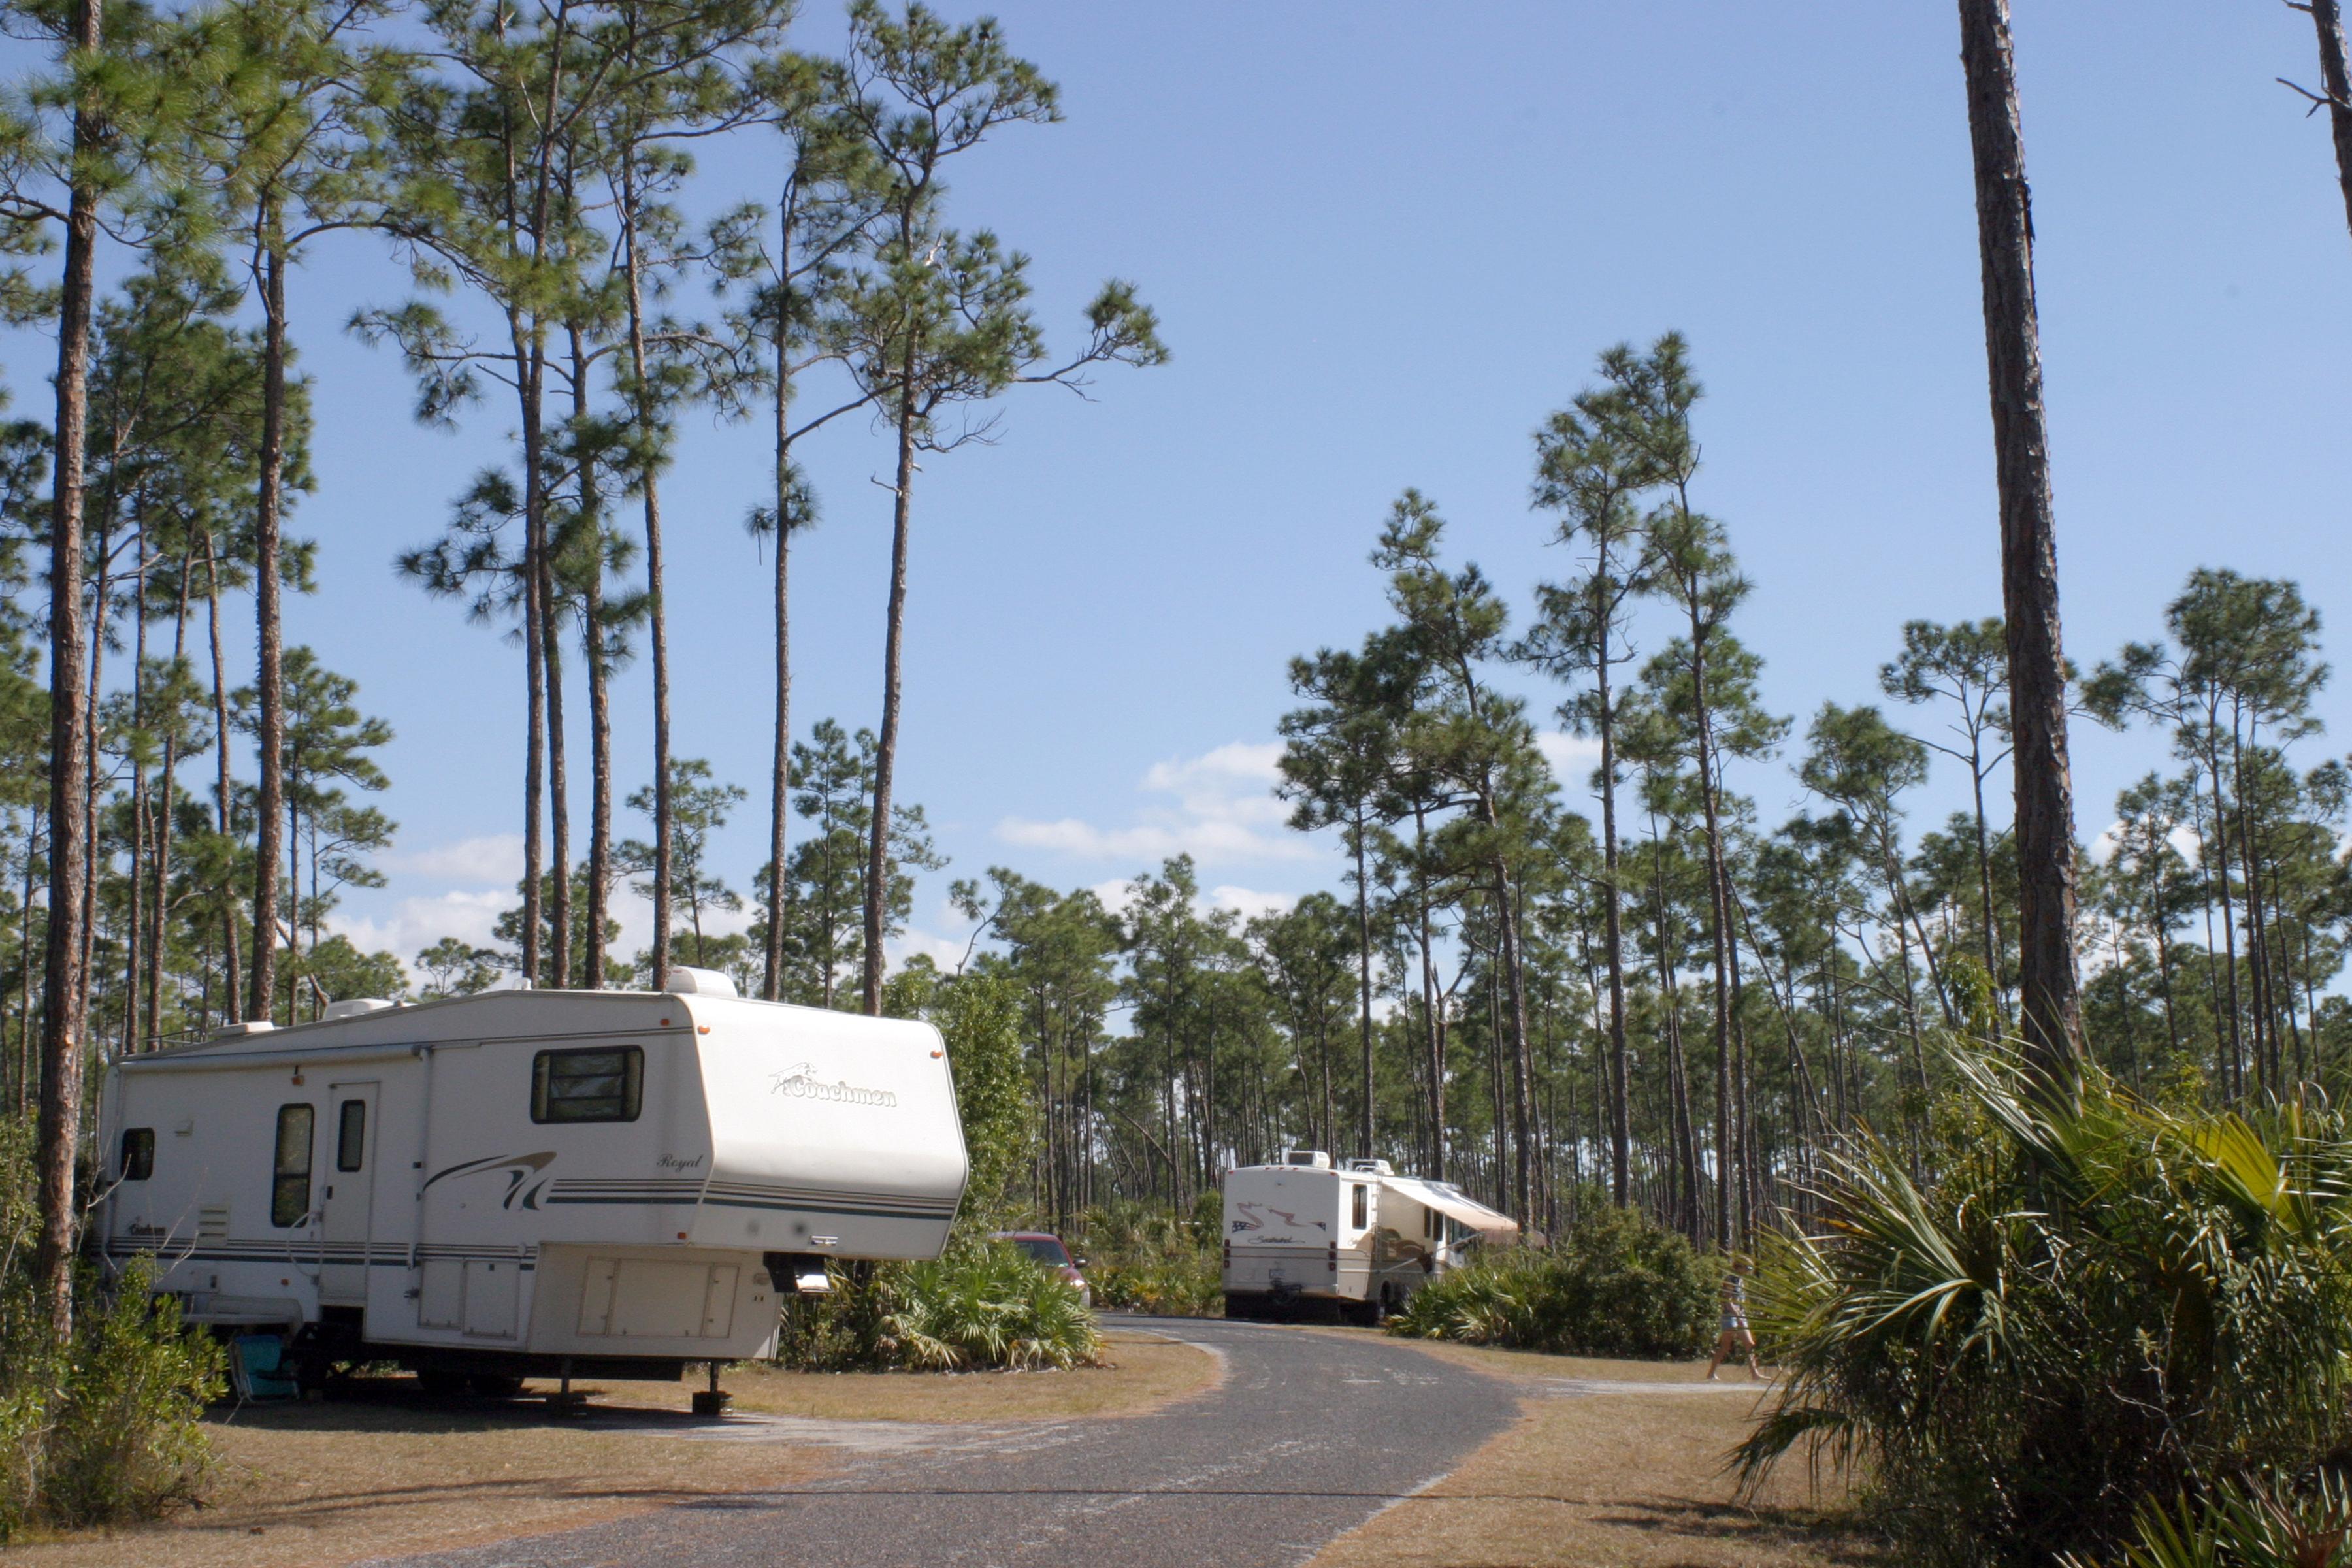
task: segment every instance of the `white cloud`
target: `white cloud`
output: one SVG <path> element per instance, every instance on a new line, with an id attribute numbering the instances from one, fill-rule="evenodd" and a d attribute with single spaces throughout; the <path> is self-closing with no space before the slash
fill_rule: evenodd
<path id="1" fill-rule="evenodd" d="M 1601 748 L 1598 737 L 1583 737 L 1561 731 L 1541 731 L 1536 735 L 1537 744 L 1558 780 L 1571 793 L 1582 792 L 1587 780 L 1601 763 Z"/>
<path id="2" fill-rule="evenodd" d="M 1237 910 L 1245 921 L 1265 913 L 1278 913 L 1289 910 L 1298 900 L 1296 894 L 1264 891 L 1232 884 L 1222 884 L 1210 888 L 1195 898 L 1195 909 L 1203 915 L 1227 910 Z M 1107 910 L 1123 918 L 1134 902 L 1134 882 L 1121 879 L 1097 883 L 1090 889 Z"/>
<path id="3" fill-rule="evenodd" d="M 391 951 L 405 963 L 446 935 L 481 948 L 492 945 L 492 931 L 500 913 L 515 900 L 512 892 L 491 890 L 458 891 L 400 899 L 388 913 L 354 917 L 339 912 L 329 915 L 326 924 L 333 933 L 343 935 L 362 952 Z"/>
<path id="4" fill-rule="evenodd" d="M 386 870 L 427 880 L 473 885 L 490 884 L 511 889 L 521 881 L 523 868 L 523 841 L 520 834 L 481 836 L 412 852 L 395 852 L 383 858 Z"/>
<path id="5" fill-rule="evenodd" d="M 1273 795 L 1282 749 L 1279 743 L 1231 742 L 1195 757 L 1164 761 L 1151 765 L 1139 784 L 1146 795 L 1170 798 L 1150 800 L 1139 810 L 1135 823 L 1108 827 L 1071 816 L 1048 821 L 1008 816 L 998 823 L 996 836 L 1007 844 L 1097 860 L 1151 862 L 1188 853 L 1205 864 L 1319 858 L 1321 847 L 1286 829 L 1287 807 Z"/>
<path id="6" fill-rule="evenodd" d="M 952 974 L 964 961 L 968 938 L 950 938 L 911 926 L 886 943 L 886 954 L 890 971 L 901 970 L 909 958 L 918 953 L 927 954 L 940 970 Z"/>
<path id="7" fill-rule="evenodd" d="M 1222 745 L 1196 758 L 1157 763 L 1147 772 L 1143 783 L 1146 789 L 1176 794 L 1187 810 L 1210 811 L 1230 804 L 1237 794 L 1261 807 L 1263 816 L 1279 822 L 1286 813 L 1271 793 L 1280 778 L 1279 761 L 1284 749 L 1280 742 L 1236 742 Z"/>

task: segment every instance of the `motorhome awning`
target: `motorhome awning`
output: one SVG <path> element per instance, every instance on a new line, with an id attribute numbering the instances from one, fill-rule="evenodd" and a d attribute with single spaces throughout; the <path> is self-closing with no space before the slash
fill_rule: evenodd
<path id="1" fill-rule="evenodd" d="M 1480 1204 L 1449 1184 L 1403 1177 L 1384 1177 L 1381 1184 L 1422 1205 L 1435 1210 L 1474 1230 L 1486 1235 L 1502 1237 L 1516 1235 L 1519 1228 L 1518 1223 L 1502 1213 Z"/>

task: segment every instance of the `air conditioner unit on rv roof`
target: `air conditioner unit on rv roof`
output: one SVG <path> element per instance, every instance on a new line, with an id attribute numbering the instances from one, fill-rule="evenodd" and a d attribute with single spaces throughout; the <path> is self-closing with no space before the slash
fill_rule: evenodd
<path id="1" fill-rule="evenodd" d="M 711 996 L 733 997 L 740 994 L 731 978 L 719 971 L 682 965 L 672 965 L 667 968 L 665 988 L 669 994 Z"/>
<path id="2" fill-rule="evenodd" d="M 1292 1150 L 1285 1152 L 1282 1162 L 1285 1165 L 1297 1167 L 1318 1169 L 1329 1169 L 1331 1165 L 1330 1156 L 1323 1151 Z"/>

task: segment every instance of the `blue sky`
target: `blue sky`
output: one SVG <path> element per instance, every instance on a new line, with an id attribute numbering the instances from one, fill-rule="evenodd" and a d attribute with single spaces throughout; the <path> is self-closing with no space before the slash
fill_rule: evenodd
<path id="1" fill-rule="evenodd" d="M 1950 6 L 1869 4 L 1096 5 L 1000 4 L 1009 40 L 1063 85 L 1066 123 L 1006 131 L 954 174 L 955 217 L 1032 253 L 1039 313 L 1059 344 L 1103 276 L 1132 277 L 1160 312 L 1172 363 L 1101 376 L 1090 403 L 1045 388 L 1007 397 L 1000 443 L 932 459 L 916 493 L 901 788 L 927 807 L 955 876 L 1003 862 L 1060 886 L 1109 884 L 1187 848 L 1221 901 L 1254 908 L 1332 882 L 1330 847 L 1286 836 L 1266 787 L 1289 655 L 1360 637 L 1383 610 L 1366 550 L 1391 499 L 1417 485 L 1451 518 L 1453 548 L 1482 563 L 1523 611 L 1537 577 L 1564 570 L 1527 504 L 1531 428 L 1582 384 L 1605 344 L 1680 328 L 1706 380 L 1702 490 L 1758 585 L 1738 630 L 1767 659 L 1766 697 L 1782 713 L 1869 699 L 1903 620 L 1997 612 L 1994 508 L 1964 102 Z M 2017 41 L 2035 216 L 2068 650 L 2085 662 L 2157 629 L 2160 605 L 2199 563 L 2298 577 L 2333 626 L 2347 613 L 2345 498 L 2352 492 L 2352 253 L 2325 131 L 2273 78 L 2313 75 L 2309 23 L 2277 4 L 2081 4 L 2022 5 Z M 394 552 L 432 535 L 473 469 L 499 457 L 514 418 L 493 404 L 458 437 L 417 428 L 398 364 L 341 331 L 353 309 L 403 295 L 400 272 L 359 239 L 320 252 L 292 286 L 303 367 L 317 379 L 319 487 L 295 524 L 320 541 L 320 593 L 289 608 L 289 639 L 314 644 L 396 728 L 386 809 L 404 825 L 388 889 L 348 899 L 353 934 L 410 955 L 445 930 L 481 941 L 519 867 L 520 655 L 394 579 Z M 721 847 L 739 889 L 761 858 L 768 727 L 766 567 L 740 524 L 767 472 L 759 431 L 695 420 L 668 487 L 678 747 L 753 793 Z M 848 420 L 805 448 L 824 519 L 795 552 L 797 714 L 876 723 L 888 522 L 885 437 Z M 2160 742 L 2077 731 L 2078 803 L 2086 837 L 2104 826 L 2116 788 L 2163 760 Z M 623 795 L 647 775 L 649 689 L 642 662 L 623 679 L 615 720 Z M 764 189 L 767 149 L 750 138 L 706 159 L 709 205 Z M 918 899 L 913 944 L 956 942 L 940 876 Z M 1779 766 L 1746 779 L 1769 823 L 1802 805 Z M 1929 822 L 1960 803 L 1965 779 L 1939 776 L 1919 808 Z M 837 12 L 809 11 L 799 44 L 836 42 Z M 2339 689 L 2324 706 L 2336 737 L 2351 721 Z M 38 358 L 16 353 L 13 382 L 37 384 Z"/>

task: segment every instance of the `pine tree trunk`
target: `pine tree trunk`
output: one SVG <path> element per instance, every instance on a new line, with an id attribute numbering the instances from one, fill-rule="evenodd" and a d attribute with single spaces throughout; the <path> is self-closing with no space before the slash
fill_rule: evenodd
<path id="1" fill-rule="evenodd" d="M 297 993 L 300 952 L 299 935 L 301 910 L 299 790 L 290 789 L 287 793 L 287 908 L 285 916 L 286 962 L 282 968 L 286 977 L 288 1008 L 287 1024 L 290 1026 L 299 1022 Z M 293 776 L 299 784 L 300 773 L 298 764 Z"/>
<path id="2" fill-rule="evenodd" d="M 93 971 L 92 958 L 96 934 L 100 846 L 97 820 L 100 752 L 96 718 L 103 686 L 108 629 L 113 592 L 111 524 L 116 510 L 110 502 L 101 512 L 95 557 L 100 565 L 86 632 L 89 647 L 83 706 L 89 737 L 85 754 L 81 842 L 83 846 L 82 903 L 79 912 L 80 941 L 79 987 L 74 999 L 76 1037 L 87 1038 L 88 993 Z"/>
<path id="3" fill-rule="evenodd" d="M 791 683 L 789 594 L 791 432 L 789 416 L 790 366 L 787 300 L 780 297 L 775 337 L 774 438 L 774 508 L 775 528 L 773 574 L 774 726 L 768 877 L 766 892 L 767 918 L 762 996 L 771 1001 L 782 1000 L 785 958 L 790 789 Z"/>
<path id="4" fill-rule="evenodd" d="M 652 988 L 658 992 L 667 986 L 673 914 L 673 833 L 670 753 L 670 694 L 660 507 L 656 475 L 649 463 L 642 479 L 654 707 L 655 860 L 653 880 Z M 635 409 L 642 440 L 651 443 L 654 409 L 647 375 L 634 159 L 624 161 L 622 220 L 625 229 L 626 287 Z"/>
<path id="5" fill-rule="evenodd" d="M 263 410 L 255 542 L 257 671 L 256 686 L 258 782 L 252 952 L 246 1012 L 250 1018 L 270 1019 L 274 1007 L 279 900 L 276 872 L 287 847 L 279 842 L 279 820 L 285 809 L 283 752 L 285 733 L 280 552 L 285 400 L 285 321 L 283 237 L 274 201 L 260 218 L 259 252 L 263 311 Z"/>
<path id="6" fill-rule="evenodd" d="M 144 974 L 146 908 L 145 886 L 152 801 L 146 767 L 135 753 L 129 758 L 131 773 L 131 862 L 124 886 L 127 899 L 124 963 L 124 1002 L 121 1047 L 125 1056 L 136 1050 L 142 1016 L 142 988 Z M 134 729 L 145 731 L 152 721 L 147 708 L 147 577 L 152 566 L 143 511 L 136 533 L 133 607 L 134 618 L 132 704 Z"/>
<path id="7" fill-rule="evenodd" d="M 573 419 L 583 437 L 578 455 L 576 481 L 582 526 L 590 557 L 583 579 L 583 656 L 588 681 L 591 724 L 592 800 L 581 984 L 587 990 L 601 990 L 606 982 L 605 932 L 612 880 L 612 747 L 607 631 L 604 622 L 603 577 L 604 560 L 599 491 L 594 456 L 584 437 L 589 419 L 588 383 L 591 371 L 577 328 L 571 330 Z"/>
<path id="8" fill-rule="evenodd" d="M 1987 984 L 1997 997 L 2000 992 L 1999 949 L 1983 787 L 1985 770 L 1981 764 L 1980 742 L 1971 736 L 1970 755 L 1976 851 L 1979 886 L 1981 930 L 1981 957 L 1985 965 Z"/>
<path id="9" fill-rule="evenodd" d="M 33 995 L 34 914 L 38 847 L 43 836 L 41 803 L 35 801 L 27 814 L 23 879 L 20 895 L 20 920 L 17 1053 L 13 1064 L 12 1110 L 21 1118 L 31 1104 L 39 1048 L 34 1022 Z"/>
<path id="10" fill-rule="evenodd" d="M 2028 1058 L 2052 1072 L 2073 1073 L 2081 1055 L 2081 1023 L 2073 929 L 2076 896 L 2073 805 L 2054 532 L 2032 262 L 2032 236 L 2006 0 L 1958 0 L 1975 174 L 1990 399 L 2000 499 L 2003 593 L 2011 705 L 2020 882 L 2021 1015 Z"/>
<path id="11" fill-rule="evenodd" d="M 542 409 L 535 367 L 538 357 L 520 310 L 509 310 L 509 329 L 516 367 L 522 441 L 525 507 L 522 623 L 527 701 L 524 860 L 520 944 L 520 973 L 525 984 L 536 986 L 547 983 L 541 962 L 545 852 L 542 832 L 546 735 L 544 642 L 541 636 L 544 499 L 541 488 Z"/>
<path id="12" fill-rule="evenodd" d="M 234 781 L 227 738 L 232 731 L 220 628 L 219 580 L 218 560 L 210 536 L 205 541 L 207 576 L 207 626 L 215 735 L 215 816 L 217 830 L 226 845 L 234 844 Z M 242 1016 L 240 947 L 235 903 L 225 898 L 221 910 L 223 966 L 222 1013 L 226 1022 L 235 1023 Z"/>
<path id="13" fill-rule="evenodd" d="M 1695 1248 L 1704 1245 L 1696 1134 L 1688 1086 L 1687 1068 L 1680 1027 L 1680 999 L 1675 967 L 1671 960 L 1667 907 L 1665 902 L 1664 850 L 1653 826 L 1654 916 L 1657 943 L 1655 954 L 1663 1023 L 1668 1048 L 1669 1128 L 1676 1173 L 1675 1226 Z M 1718 1189 L 1728 1190 L 1728 1165 L 1717 1170 Z M 1722 1235 L 1728 1237 L 1727 1218 Z"/>
<path id="14" fill-rule="evenodd" d="M 546 486 L 542 483 L 533 521 L 538 539 L 538 605 L 540 619 L 536 633 L 542 644 L 550 827 L 548 876 L 550 884 L 548 982 L 560 990 L 571 987 L 571 881 L 566 729 L 563 703 L 562 620 L 564 596 L 557 575 L 555 542 L 548 523 Z M 543 390 L 546 361 L 544 345 L 534 342 L 533 375 L 535 388 Z"/>
<path id="15" fill-rule="evenodd" d="M 1529 1037 L 1524 964 L 1521 946 L 1517 889 L 1499 858 L 1495 871 L 1505 997 L 1508 1008 L 1511 1092 L 1510 1117 L 1514 1144 L 1513 1189 L 1517 1214 L 1523 1225 L 1534 1225 L 1534 1183 L 1532 1140 L 1534 1076 Z M 1496 812 L 1490 801 L 1487 809 L 1490 831 L 1500 832 L 1495 822 Z"/>
<path id="16" fill-rule="evenodd" d="M 2170 946 L 2160 900 L 2160 883 L 2150 894 L 2151 926 L 2157 950 L 2158 978 L 2168 1046 L 2171 1051 L 2178 1054 L 2181 1046 L 2176 1017 L 2172 987 Z"/>
<path id="17" fill-rule="evenodd" d="M 2243 1055 L 2236 941 L 2236 906 L 2231 885 L 2232 860 L 2230 845 L 2229 820 L 2218 756 L 2208 752 L 2205 769 L 2211 780 L 2214 830 L 2209 837 L 2200 830 L 2200 850 L 2210 849 L 2218 859 L 2218 879 L 2208 874 L 2220 897 L 2223 946 L 2222 985 L 2217 989 L 2226 999 L 2224 1038 L 2228 1057 L 2221 1076 L 2226 1092 L 2234 1098 L 2243 1094 Z"/>
<path id="18" fill-rule="evenodd" d="M 1415 829 L 1414 865 L 1415 921 L 1430 1089 L 1428 1097 L 1431 1120 L 1432 1180 L 1446 1180 L 1447 1163 L 1444 1036 L 1440 1026 L 1426 873 L 1427 833 L 1425 807 L 1417 801 L 1414 806 Z M 1370 1039 L 1370 985 L 1368 969 L 1365 981 L 1366 1036 Z M 1369 956 L 1369 922 L 1365 926 L 1365 950 Z M 1359 875 L 1360 887 L 1362 872 L 1360 854 Z"/>
<path id="19" fill-rule="evenodd" d="M 1710 904 L 1709 920 L 1714 979 L 1713 1027 L 1717 1100 L 1717 1107 L 1716 1235 L 1719 1246 L 1730 1247 L 1736 1236 L 1729 1173 L 1736 1163 L 1737 1124 L 1732 1115 L 1729 977 L 1730 904 L 1706 680 L 1707 628 L 1703 621 L 1696 584 L 1686 585 L 1691 637 L 1695 737 L 1704 817 Z M 1687 499 L 1682 501 L 1684 515 L 1688 516 Z"/>
<path id="20" fill-rule="evenodd" d="M 1360 1146 L 1365 1158 L 1372 1157 L 1375 1137 L 1374 1039 L 1371 1009 L 1370 964 L 1371 942 L 1369 906 L 1366 837 L 1367 825 L 1360 809 L 1351 837 L 1354 862 L 1359 933 L 1360 1024 L 1360 1040 L 1361 1062 Z M 1435 1174 L 1438 1180 L 1443 1178 L 1442 1167 Z"/>
<path id="21" fill-rule="evenodd" d="M 1618 884 L 1619 851 L 1616 818 L 1614 717 L 1610 696 L 1608 618 L 1599 616 L 1600 644 L 1596 662 L 1601 757 L 1603 867 L 1604 956 L 1609 978 L 1610 1115 L 1612 1201 L 1621 1208 L 1629 1203 L 1631 1166 L 1629 1062 L 1624 1024 L 1624 989 L 1622 922 Z M 1608 564 L 1605 547 L 1594 570 L 1595 597 L 1606 593 Z"/>
<path id="22" fill-rule="evenodd" d="M 2310 0 L 2301 6 L 2312 15 L 2316 33 L 2323 89 L 2327 100 L 2332 138 L 2347 213 L 2347 226 L 2352 228 L 2352 63 L 2347 63 L 2347 46 L 2338 0 Z"/>
<path id="23" fill-rule="evenodd" d="M 1742 1201 L 1730 1245 L 1739 1247 L 1756 1228 L 1763 1197 L 1760 1143 L 1751 1092 L 1752 1083 L 1748 1040 L 1742 1016 L 1743 981 L 1738 949 L 1735 942 L 1730 951 L 1734 1059 L 1735 1138 L 1742 1180 Z"/>
<path id="24" fill-rule="evenodd" d="M 98 195 L 87 175 L 73 183 L 66 227 L 56 396 L 53 518 L 50 544 L 50 866 L 37 1156 L 40 1229 L 33 1276 L 56 1342 L 65 1344 L 73 1321 L 72 1259 L 78 1234 L 75 1173 L 81 1122 L 83 1054 L 76 1009 L 83 987 L 81 912 L 84 907 L 86 778 L 90 716 L 83 702 L 83 481 Z M 74 16 L 75 47 L 93 57 L 100 47 L 101 0 L 78 0 Z M 97 104 L 86 99 L 76 110 L 73 141 L 78 153 L 106 137 Z"/>
<path id="25" fill-rule="evenodd" d="M 149 1048 L 153 1049 L 160 1035 L 161 1005 L 168 909 L 170 867 L 175 824 L 176 773 L 182 718 L 175 695 L 166 732 L 160 770 L 160 807 L 152 859 L 147 968 L 143 983 L 144 1016 L 141 1032 Z M 191 538 L 180 559 L 173 629 L 172 668 L 175 679 L 185 659 L 185 643 L 195 545 Z"/>
<path id="26" fill-rule="evenodd" d="M 880 1016 L 885 958 L 884 946 L 888 894 L 888 842 L 900 715 L 903 628 L 907 580 L 912 476 L 915 470 L 914 346 L 910 338 L 900 369 L 900 393 L 897 415 L 898 443 L 895 482 L 891 573 L 886 616 L 885 672 L 882 719 L 876 767 L 863 913 L 863 1011 L 870 1016 Z"/>

